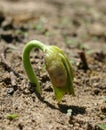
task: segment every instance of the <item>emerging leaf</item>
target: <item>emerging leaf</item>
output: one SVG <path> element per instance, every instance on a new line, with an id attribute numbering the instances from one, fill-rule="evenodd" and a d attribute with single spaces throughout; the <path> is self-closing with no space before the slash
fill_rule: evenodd
<path id="1" fill-rule="evenodd" d="M 58 101 L 59 102 L 60 102 L 63 96 L 67 93 L 74 95 L 73 80 L 74 76 L 72 67 L 68 59 L 65 55 L 63 51 L 57 47 L 55 46 L 50 46 L 50 48 L 49 46 L 47 50 L 46 48 L 45 55 L 45 60 L 46 68 L 49 74 L 51 81 L 53 85 L 54 90 L 56 98 Z"/>

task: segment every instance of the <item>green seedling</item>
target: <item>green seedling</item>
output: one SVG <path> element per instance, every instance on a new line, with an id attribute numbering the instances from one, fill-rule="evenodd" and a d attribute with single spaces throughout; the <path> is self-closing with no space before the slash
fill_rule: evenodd
<path id="1" fill-rule="evenodd" d="M 44 34 L 47 38 L 48 37 L 50 36 L 50 32 L 48 30 L 44 32 Z"/>
<path id="2" fill-rule="evenodd" d="M 68 45 L 73 45 L 77 46 L 78 42 L 77 40 L 69 38 L 66 36 L 64 36 L 64 42 Z"/>
<path id="3" fill-rule="evenodd" d="M 100 130 L 106 130 L 106 125 L 100 124 L 98 124 L 98 127 L 102 129 Z"/>
<path id="4" fill-rule="evenodd" d="M 43 29 L 43 25 L 41 24 L 37 24 L 35 27 L 35 29 L 39 32 L 41 32 Z"/>
<path id="5" fill-rule="evenodd" d="M 45 28 L 44 27 L 44 22 L 42 18 L 41 17 L 38 21 L 37 20 L 35 24 L 33 24 L 33 29 L 35 29 L 38 33 L 43 32 Z"/>
<path id="6" fill-rule="evenodd" d="M 58 102 L 60 102 L 63 96 L 67 93 L 74 95 L 75 95 L 73 85 L 73 81 L 74 75 L 72 67 L 69 60 L 68 59 L 64 53 L 61 49 L 55 46 L 51 46 L 47 45 L 44 44 L 39 41 L 35 40 L 33 40 L 29 42 L 25 45 L 23 52 L 23 64 L 28 77 L 30 81 L 34 86 L 35 84 L 36 92 L 39 94 L 41 94 L 41 90 L 40 85 L 35 72 L 34 71 L 30 62 L 30 58 L 29 58 L 31 50 L 34 48 L 37 48 L 43 51 L 44 55 L 44 59 L 46 67 L 46 71 L 47 70 L 50 77 L 51 83 L 52 81 L 53 88 L 55 95 L 56 98 Z"/>
<path id="7" fill-rule="evenodd" d="M 7 119 L 12 120 L 18 117 L 18 115 L 16 114 L 9 114 L 5 117 L 7 117 Z"/>

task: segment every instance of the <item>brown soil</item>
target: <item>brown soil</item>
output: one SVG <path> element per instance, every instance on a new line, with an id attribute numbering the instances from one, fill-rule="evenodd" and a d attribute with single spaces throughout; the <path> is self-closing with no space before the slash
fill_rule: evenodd
<path id="1" fill-rule="evenodd" d="M 106 99 L 104 99 L 106 96 L 106 27 L 106 1 L 104 0 L 46 0 L 1 0 L 0 3 L 0 71 L 0 130 L 101 130 L 98 128 L 98 124 L 106 124 Z M 34 88 L 31 88 L 27 77 L 22 64 L 22 52 L 25 44 L 29 41 L 35 39 L 39 40 L 46 44 L 51 45 L 55 45 L 63 49 L 72 63 L 75 73 L 74 83 L 75 91 L 76 96 L 65 95 L 62 101 L 58 104 L 55 99 L 51 84 L 47 73 L 44 68 L 43 55 L 39 50 L 32 51 L 31 56 L 31 62 L 36 72 L 38 77 L 41 82 L 42 94 L 42 99 L 39 99 L 35 93 Z M 18 114 L 18 117 L 12 120 L 7 119 L 7 114 L 14 114 Z M 85 54 L 89 69 L 84 66 L 85 64 L 83 60 Z M 67 111 L 71 109 L 72 111 L 72 115 L 68 116 Z"/>

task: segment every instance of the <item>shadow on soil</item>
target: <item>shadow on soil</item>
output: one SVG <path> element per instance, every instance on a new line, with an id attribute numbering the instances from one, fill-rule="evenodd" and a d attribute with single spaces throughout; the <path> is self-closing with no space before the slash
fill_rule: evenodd
<path id="1" fill-rule="evenodd" d="M 80 114 L 84 114 L 86 112 L 85 107 L 74 106 L 63 104 L 58 103 L 58 107 L 55 106 L 50 103 L 43 98 L 40 94 L 36 92 L 34 84 L 31 83 L 30 86 L 30 92 L 34 93 L 32 92 L 34 92 L 39 100 L 43 103 L 44 103 L 48 106 L 46 107 L 50 107 L 52 109 L 59 110 L 61 112 L 66 114 L 68 109 L 72 109 L 72 114 L 75 115 Z"/>
<path id="2" fill-rule="evenodd" d="M 50 103 L 48 101 L 44 100 L 44 98 L 40 96 L 40 95 L 36 93 L 36 94 L 38 98 L 41 102 L 46 104 L 46 105 L 52 109 L 56 109 L 60 111 L 61 112 L 66 114 L 68 109 L 72 109 L 73 116 L 74 115 L 87 113 L 86 112 L 85 108 L 86 109 L 85 107 L 73 106 L 64 104 L 60 104 L 59 102 L 58 107 L 58 108 Z"/>
<path id="3" fill-rule="evenodd" d="M 59 110 L 63 113 L 67 113 L 68 108 L 69 109 L 73 109 L 72 110 L 73 115 L 82 114 L 84 114 L 86 111 L 84 107 L 74 106 L 68 105 L 70 106 L 63 104 L 58 104 L 59 108 Z"/>

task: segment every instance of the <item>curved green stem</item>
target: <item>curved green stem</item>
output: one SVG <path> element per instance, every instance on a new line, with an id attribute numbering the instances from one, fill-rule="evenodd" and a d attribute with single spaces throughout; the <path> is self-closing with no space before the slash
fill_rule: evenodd
<path id="1" fill-rule="evenodd" d="M 22 57 L 24 67 L 28 77 L 31 83 L 34 83 L 32 84 L 36 85 L 36 91 L 40 94 L 41 94 L 41 90 L 40 85 L 37 78 L 36 73 L 34 71 L 30 62 L 30 53 L 33 48 L 37 48 L 43 51 L 44 52 L 46 47 L 47 46 L 42 43 L 36 40 L 33 40 L 29 42 L 25 45 L 23 52 L 23 59 Z"/>

